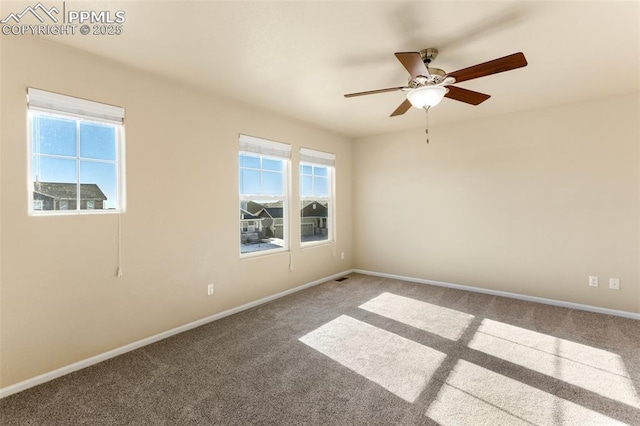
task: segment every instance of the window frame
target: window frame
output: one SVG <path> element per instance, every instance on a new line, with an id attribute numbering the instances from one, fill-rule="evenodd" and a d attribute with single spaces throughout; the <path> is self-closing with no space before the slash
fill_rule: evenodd
<path id="1" fill-rule="evenodd" d="M 124 108 L 67 96 L 28 87 L 27 96 L 27 164 L 28 216 L 35 216 L 78 215 L 93 214 L 117 214 L 125 212 L 126 208 L 125 185 L 125 148 L 124 125 Z M 75 208 L 67 210 L 40 210 L 35 208 L 34 191 L 34 159 L 35 155 L 47 158 L 58 158 L 75 161 L 76 177 L 73 183 L 77 185 Z M 113 164 L 115 168 L 115 200 L 116 208 L 90 209 L 82 209 L 80 166 L 82 162 L 89 162 Z M 34 117 L 50 117 L 74 121 L 76 128 L 76 152 L 75 156 L 38 153 L 34 152 Z M 96 124 L 114 127 L 115 160 L 108 160 L 85 158 L 81 156 L 80 147 L 80 127 L 82 123 Z"/>
<path id="2" fill-rule="evenodd" d="M 291 198 L 290 194 L 291 188 L 290 178 L 291 174 L 291 161 L 290 154 L 291 146 L 287 144 L 239 134 L 240 145 L 237 158 L 238 160 L 237 174 L 238 178 L 238 208 L 242 210 L 242 201 L 251 202 L 282 202 L 282 207 L 283 211 L 282 218 L 282 247 L 248 252 L 242 252 L 242 242 L 241 238 L 242 230 L 242 220 L 239 216 L 239 228 L 240 232 L 238 240 L 239 244 L 239 254 L 241 259 L 271 255 L 290 251 L 290 202 Z M 242 155 L 258 157 L 282 162 L 282 195 L 260 194 L 242 194 L 241 189 L 240 175 L 242 168 L 240 159 Z M 262 167 L 262 160 L 261 163 L 261 168 L 256 170 L 262 170 L 271 171 Z"/>
<path id="3" fill-rule="evenodd" d="M 335 214 L 335 156 L 334 154 L 317 151 L 305 148 L 300 148 L 299 173 L 299 193 L 300 247 L 305 248 L 330 244 L 334 244 L 336 239 Z M 303 234 L 302 229 L 304 225 L 302 213 L 304 201 L 327 201 L 327 216 L 326 220 L 327 238 L 322 240 L 302 241 Z M 303 185 L 302 181 L 304 176 L 311 176 L 314 183 L 315 167 L 322 167 L 327 169 L 327 184 L 328 196 L 315 196 L 317 195 L 305 196 L 303 193 Z M 312 174 L 303 174 L 303 166 L 312 166 Z"/>

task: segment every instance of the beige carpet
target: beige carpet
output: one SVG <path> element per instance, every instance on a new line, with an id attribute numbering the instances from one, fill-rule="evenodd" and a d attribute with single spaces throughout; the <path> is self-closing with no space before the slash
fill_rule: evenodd
<path id="1" fill-rule="evenodd" d="M 345 282 L 330 282 L 165 340 L 7 398 L 0 401 L 1 425 L 157 424 L 384 425 L 640 425 L 640 325 L 639 321 L 437 287 L 353 274 Z"/>

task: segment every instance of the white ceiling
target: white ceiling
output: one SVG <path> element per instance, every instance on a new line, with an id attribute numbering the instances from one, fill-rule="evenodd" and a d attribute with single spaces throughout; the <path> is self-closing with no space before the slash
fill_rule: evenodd
<path id="1" fill-rule="evenodd" d="M 346 99 L 342 94 L 407 84 L 407 73 L 392 53 L 435 47 L 441 51 L 433 65 L 449 72 L 517 52 L 523 52 L 530 64 L 525 68 L 461 83 L 462 87 L 493 95 L 485 104 L 473 106 L 446 99 L 430 112 L 430 122 L 435 124 L 472 119 L 640 90 L 640 1 L 477 1 L 227 1 L 119 1 L 67 2 L 67 8 L 94 10 L 125 10 L 127 19 L 122 36 L 56 36 L 53 40 L 172 78 L 355 137 L 383 133 L 424 126 L 424 112 L 412 108 L 403 116 L 390 118 L 389 114 L 403 101 L 405 92 L 396 92 Z"/>

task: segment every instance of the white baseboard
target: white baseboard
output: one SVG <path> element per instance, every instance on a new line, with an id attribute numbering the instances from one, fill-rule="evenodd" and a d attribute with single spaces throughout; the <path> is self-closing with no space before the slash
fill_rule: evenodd
<path id="1" fill-rule="evenodd" d="M 398 280 L 444 287 L 473 292 L 516 299 L 533 302 L 568 308 L 633 319 L 640 320 L 640 314 L 636 313 L 605 308 L 539 297 L 482 288 L 437 281 L 403 276 L 365 270 L 355 269 L 351 272 L 367 275 L 394 279 Z"/>
<path id="2" fill-rule="evenodd" d="M 348 270 L 337 274 L 307 283 L 291 289 L 254 301 L 228 310 L 166 331 L 92 357 L 77 362 L 9 386 L 0 389 L 0 399 L 38 385 L 82 369 L 123 354 L 181 333 L 217 320 L 275 300 L 294 293 L 343 276 L 352 272 L 352 270 Z"/>

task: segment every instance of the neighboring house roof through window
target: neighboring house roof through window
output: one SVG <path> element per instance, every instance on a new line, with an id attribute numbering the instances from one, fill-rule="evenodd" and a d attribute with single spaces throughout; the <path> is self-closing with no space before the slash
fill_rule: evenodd
<path id="1" fill-rule="evenodd" d="M 281 207 L 264 207 L 260 212 L 256 213 L 256 215 L 261 217 L 265 217 L 265 215 L 271 218 L 276 219 L 283 218 L 283 208 Z"/>
<path id="2" fill-rule="evenodd" d="M 263 219 L 259 217 L 254 215 L 243 209 L 240 209 L 241 220 L 260 220 Z"/>
<path id="3" fill-rule="evenodd" d="M 34 185 L 34 192 L 45 196 L 60 200 L 77 200 L 77 185 L 73 183 L 39 182 L 35 182 Z M 80 184 L 80 195 L 82 200 L 107 200 L 107 198 L 97 184 Z"/>

